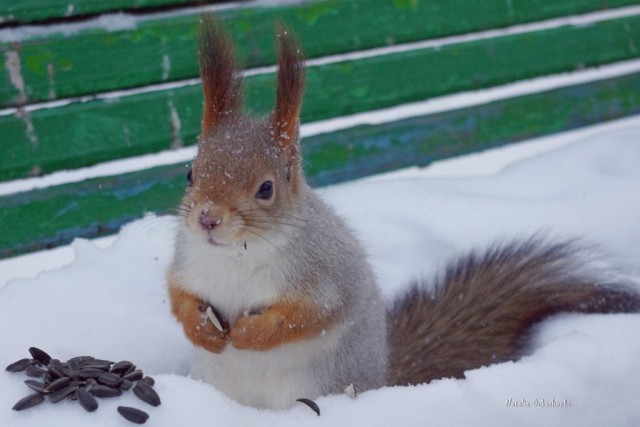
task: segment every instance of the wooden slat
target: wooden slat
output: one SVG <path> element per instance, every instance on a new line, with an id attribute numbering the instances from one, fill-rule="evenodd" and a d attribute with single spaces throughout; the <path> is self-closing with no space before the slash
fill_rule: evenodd
<path id="1" fill-rule="evenodd" d="M 328 0 L 264 8 L 244 8 L 221 11 L 220 15 L 226 20 L 239 44 L 240 52 L 248 68 L 273 63 L 273 21 L 278 18 L 288 23 L 299 35 L 309 57 L 318 57 L 331 54 L 501 27 L 554 17 L 640 3 L 636 0 L 611 0 L 604 2 L 589 0 L 558 1 L 554 0 L 485 0 L 481 1 L 453 0 L 414 1 L 410 0 L 369 0 L 347 1 Z M 18 58 L 21 69 L 17 70 L 17 60 L 0 62 L 0 106 L 24 104 L 189 78 L 197 75 L 194 37 L 199 16 L 187 15 L 141 21 L 135 29 L 110 32 L 103 29 L 84 30 L 73 34 L 31 38 L 22 42 L 0 44 L 0 53 Z M 17 87 L 9 72 L 22 76 L 24 88 Z"/>
<path id="2" fill-rule="evenodd" d="M 103 13 L 109 13 L 146 8 L 157 8 L 175 5 L 194 4 L 194 0 L 74 0 L 5 0 L 0 5 L 0 24 L 13 23 L 31 23 L 44 20 L 69 18 L 70 17 L 92 15 Z M 204 0 L 200 3 L 213 3 L 216 1 Z"/>
<path id="3" fill-rule="evenodd" d="M 437 159 L 499 145 L 514 141 L 595 123 L 632 114 L 640 114 L 640 73 L 633 75 L 514 98 L 474 107 L 374 126 L 364 126 L 307 138 L 303 142 L 306 171 L 312 185 L 325 185 L 411 165 L 423 165 Z M 74 237 L 94 237 L 115 232 L 121 225 L 148 212 L 172 212 L 182 194 L 185 183 L 186 163 L 112 177 L 87 180 L 83 182 L 17 194 L 0 198 L 0 224 L 4 225 L 0 238 L 0 257 L 67 243 Z"/>
<path id="4" fill-rule="evenodd" d="M 563 27 L 550 30 L 445 46 L 438 49 L 424 49 L 314 67 L 308 69 L 307 90 L 301 119 L 306 122 L 386 107 L 459 91 L 483 88 L 550 73 L 568 71 L 638 57 L 636 46 L 640 46 L 640 17 L 629 17 L 582 27 Z M 0 179 L 5 180 L 94 164 L 98 162 L 156 151 L 184 144 L 193 144 L 199 131 L 201 97 L 199 85 L 136 95 L 118 99 L 72 104 L 61 108 L 36 110 L 27 117 L 21 115 L 0 117 L 0 130 L 2 137 L 0 148 Z M 248 109 L 265 114 L 273 106 L 274 76 L 270 74 L 253 76 L 246 79 Z"/>

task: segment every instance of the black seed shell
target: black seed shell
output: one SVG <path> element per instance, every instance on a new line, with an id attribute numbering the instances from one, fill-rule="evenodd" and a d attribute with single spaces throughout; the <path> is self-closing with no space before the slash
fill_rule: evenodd
<path id="1" fill-rule="evenodd" d="M 97 397 L 114 397 L 122 395 L 122 391 L 116 388 L 98 384 L 91 387 L 90 393 Z"/>
<path id="2" fill-rule="evenodd" d="M 148 384 L 144 382 L 138 382 L 133 389 L 134 394 L 139 398 L 145 402 L 155 407 L 161 404 L 159 396 L 155 390 Z"/>
<path id="3" fill-rule="evenodd" d="M 39 381 L 33 380 L 27 380 L 25 381 L 24 381 L 27 386 L 33 390 L 39 393 L 44 394 L 48 393 L 48 392 L 44 383 Z"/>
<path id="4" fill-rule="evenodd" d="M 139 424 L 144 424 L 150 416 L 147 413 L 141 410 L 132 407 L 118 406 L 117 410 L 124 418 L 134 423 Z"/>
<path id="5" fill-rule="evenodd" d="M 56 359 L 51 359 L 51 360 L 48 365 L 48 371 L 52 378 L 61 378 L 66 376 L 62 362 Z"/>
<path id="6" fill-rule="evenodd" d="M 35 360 L 36 360 L 44 365 L 48 365 L 51 360 L 51 356 L 44 351 L 36 347 L 31 347 L 30 349 L 29 347 L 29 352 Z"/>
<path id="7" fill-rule="evenodd" d="M 67 362 L 67 364 L 75 370 L 79 370 L 80 369 L 87 363 L 95 359 L 94 357 L 90 356 L 79 356 L 71 358 Z"/>
<path id="8" fill-rule="evenodd" d="M 104 361 L 90 361 L 84 365 L 84 368 L 90 369 L 89 368 L 101 370 L 108 373 L 111 367 L 111 364 L 103 362 Z"/>
<path id="9" fill-rule="evenodd" d="M 79 388 L 76 392 L 77 399 L 80 404 L 87 412 L 91 412 L 95 411 L 98 407 L 98 401 L 87 391 L 81 388 Z"/>
<path id="10" fill-rule="evenodd" d="M 29 366 L 33 365 L 33 360 L 28 358 L 24 358 L 12 363 L 5 368 L 6 371 L 13 372 L 19 372 L 23 371 Z"/>
<path id="11" fill-rule="evenodd" d="M 301 399 L 297 399 L 297 401 L 305 404 L 311 408 L 319 417 L 320 415 L 320 409 L 318 405 L 313 401 L 309 399 L 305 398 L 299 398 Z"/>
<path id="12" fill-rule="evenodd" d="M 77 358 L 72 358 L 67 361 L 68 370 L 69 369 L 75 371 L 79 371 L 82 367 Z"/>
<path id="13" fill-rule="evenodd" d="M 111 372 L 119 374 L 124 374 L 130 371 L 128 370 L 133 367 L 135 370 L 135 367 L 132 362 L 124 360 L 116 363 L 111 367 Z"/>
<path id="14" fill-rule="evenodd" d="M 61 369 L 64 375 L 73 379 L 77 379 L 79 378 L 78 374 L 78 370 L 75 369 L 70 366 L 63 365 Z"/>
<path id="15" fill-rule="evenodd" d="M 139 381 L 141 381 L 146 383 L 150 386 L 154 386 L 155 384 L 155 380 L 151 377 L 149 376 L 147 376 L 143 378 Z"/>
<path id="16" fill-rule="evenodd" d="M 63 377 L 57 379 L 49 384 L 47 388 L 49 392 L 54 392 L 65 387 L 69 386 L 72 380 L 68 377 Z"/>
<path id="17" fill-rule="evenodd" d="M 30 365 L 26 367 L 25 372 L 27 376 L 34 377 L 42 377 L 45 373 L 46 375 L 47 371 L 34 365 Z"/>
<path id="18" fill-rule="evenodd" d="M 98 377 L 97 379 L 98 383 L 109 386 L 114 387 L 118 387 L 123 381 L 123 380 L 119 375 L 111 373 L 104 373 L 104 374 Z"/>
<path id="19" fill-rule="evenodd" d="M 44 401 L 44 396 L 39 393 L 34 393 L 27 396 L 20 400 L 14 405 L 12 409 L 16 411 L 21 411 L 30 408 L 39 404 Z"/>
<path id="20" fill-rule="evenodd" d="M 143 378 L 144 374 L 141 370 L 134 370 L 130 372 L 124 375 L 123 374 L 123 379 L 129 380 L 132 381 L 137 381 Z"/>
<path id="21" fill-rule="evenodd" d="M 79 371 L 78 372 L 78 377 L 84 379 L 93 378 L 97 378 L 104 374 L 105 374 L 104 370 L 96 368 L 84 368 Z"/>
<path id="22" fill-rule="evenodd" d="M 56 403 L 61 401 L 68 397 L 78 389 L 78 387 L 76 386 L 69 386 L 62 388 L 50 394 L 49 395 L 49 399 L 52 403 Z"/>

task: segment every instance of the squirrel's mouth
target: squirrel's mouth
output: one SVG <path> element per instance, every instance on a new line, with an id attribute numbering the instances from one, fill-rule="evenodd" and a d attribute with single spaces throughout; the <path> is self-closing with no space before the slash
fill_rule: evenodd
<path id="1" fill-rule="evenodd" d="M 223 247 L 221 246 L 226 246 L 226 244 L 219 241 L 215 239 L 210 235 L 209 234 L 207 241 L 210 244 L 214 246 Z"/>

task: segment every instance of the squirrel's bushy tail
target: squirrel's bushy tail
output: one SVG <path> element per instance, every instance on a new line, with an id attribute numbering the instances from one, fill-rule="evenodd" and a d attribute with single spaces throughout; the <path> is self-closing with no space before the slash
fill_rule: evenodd
<path id="1" fill-rule="evenodd" d="M 536 238 L 524 242 L 493 247 L 482 254 L 472 253 L 449 266 L 443 276 L 439 277 L 432 293 L 415 283 L 407 293 L 397 300 L 389 312 L 388 324 L 391 367 L 389 385 L 400 385 L 424 383 L 434 379 L 450 377 L 462 378 L 464 371 L 521 357 L 530 336 L 531 327 L 548 316 L 562 312 L 599 313 L 640 311 L 640 294 L 622 283 L 602 281 L 581 273 L 578 244 L 572 243 L 550 244 Z"/>

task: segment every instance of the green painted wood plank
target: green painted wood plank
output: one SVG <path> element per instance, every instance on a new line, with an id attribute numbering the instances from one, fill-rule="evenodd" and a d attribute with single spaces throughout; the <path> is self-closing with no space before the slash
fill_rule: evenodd
<path id="1" fill-rule="evenodd" d="M 220 15 L 226 20 L 239 44 L 240 52 L 248 68 L 273 63 L 273 21 L 278 18 L 288 23 L 300 36 L 308 56 L 313 57 L 494 28 L 560 16 L 640 3 L 636 0 L 611 0 L 605 1 L 583 0 L 486 0 L 480 1 L 458 0 L 360 0 L 356 1 L 326 0 L 266 8 L 244 8 L 221 11 Z M 0 106 L 17 105 L 158 83 L 197 76 L 197 70 L 194 37 L 199 16 L 190 15 L 141 21 L 135 29 L 109 32 L 103 29 L 86 30 L 73 34 L 52 35 L 46 38 L 36 37 L 20 43 L 0 43 L 0 52 L 4 58 L 13 57 L 12 61 L 0 61 Z M 17 62 L 25 88 L 16 87 L 10 73 L 18 75 Z"/>
<path id="2" fill-rule="evenodd" d="M 67 0 L 5 0 L 0 3 L 0 24 L 13 23 L 30 23 L 44 20 L 66 18 L 78 16 L 92 15 L 145 8 L 155 8 L 176 5 L 195 4 L 194 0 Z M 214 3 L 217 1 L 203 0 L 199 3 Z"/>
<path id="3" fill-rule="evenodd" d="M 302 113 L 303 122 L 307 122 L 376 109 L 460 91 L 484 88 L 541 75 L 566 71 L 638 57 L 635 46 L 640 46 L 640 17 L 632 17 L 581 27 L 562 27 L 557 29 L 445 46 L 439 49 L 424 49 L 308 68 L 307 91 Z M 0 116 L 0 179 L 5 180 L 94 164 L 103 161 L 153 152 L 195 142 L 199 129 L 201 102 L 200 85 L 142 94 L 116 99 L 71 104 L 65 107 L 33 111 L 29 116 Z M 272 106 L 274 94 L 274 75 L 269 74 L 249 77 L 246 81 L 248 109 L 265 114 Z"/>
<path id="4" fill-rule="evenodd" d="M 314 186 L 330 184 L 412 165 L 424 165 L 437 159 L 504 144 L 510 142 L 578 127 L 632 114 L 640 114 L 640 72 L 633 75 L 504 100 L 473 107 L 373 126 L 364 126 L 306 138 L 302 142 L 307 176 Z M 0 199 L 0 222 L 4 230 L 0 237 L 0 258 L 66 243 L 74 237 L 94 237 L 115 232 L 121 225 L 148 212 L 173 212 L 183 191 L 188 164 L 178 164 L 112 177 L 102 178 L 7 196 Z"/>

